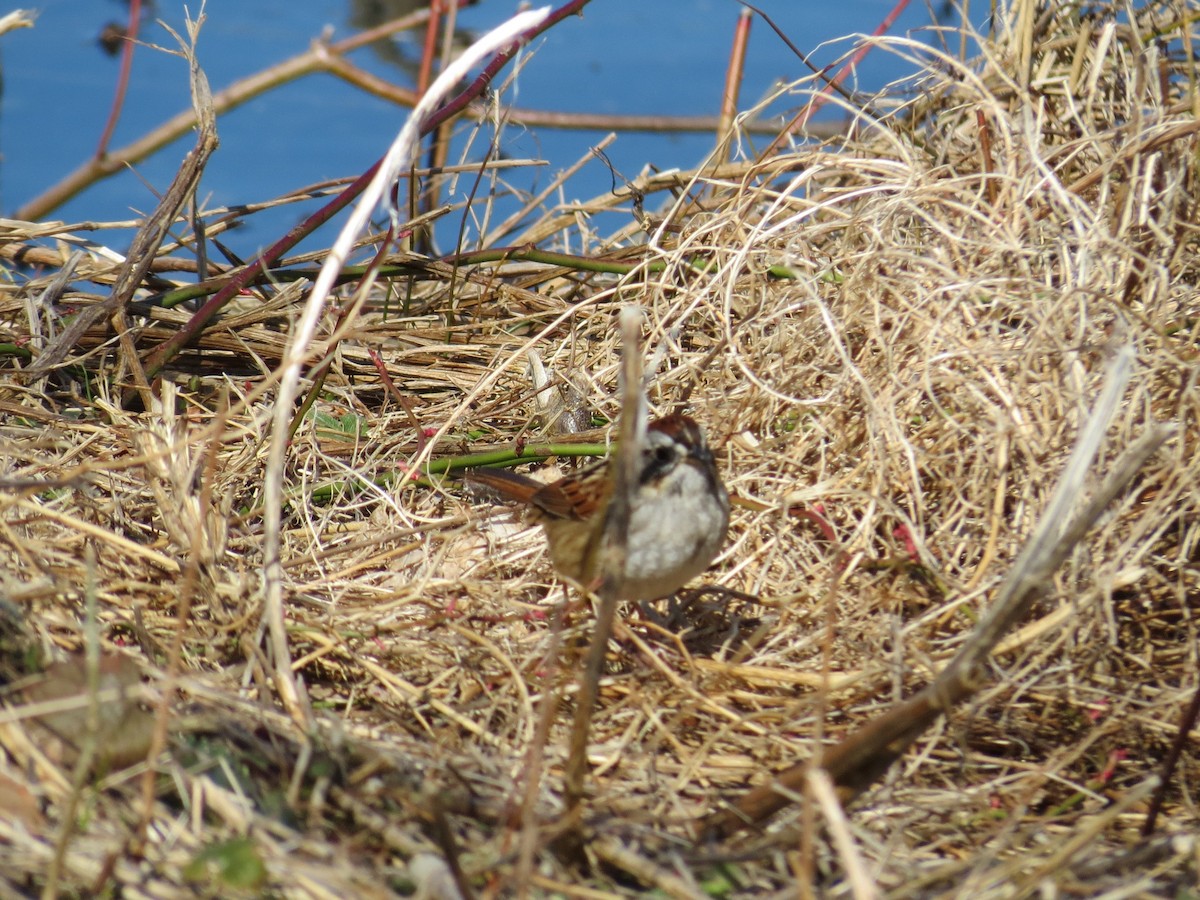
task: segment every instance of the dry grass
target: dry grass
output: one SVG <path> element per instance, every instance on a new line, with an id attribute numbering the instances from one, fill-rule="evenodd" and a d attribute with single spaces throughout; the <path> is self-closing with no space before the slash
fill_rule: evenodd
<path id="1" fill-rule="evenodd" d="M 101 300 L 116 270 L 93 252 L 47 297 L 66 258 L 53 228 L 8 222 L 5 253 L 37 243 L 40 268 L 13 269 L 0 295 L 0 326 L 14 346 L 0 394 L 0 575 L 12 622 L 4 634 L 8 677 L 66 658 L 36 686 L 12 688 L 0 723 L 0 889 L 13 896 L 55 883 L 67 894 L 172 897 L 203 891 L 309 896 L 453 895 L 453 865 L 479 895 L 625 896 L 656 888 L 668 895 L 791 896 L 798 880 L 823 895 L 1016 897 L 1032 893 L 1196 897 L 1196 732 L 1168 784 L 1155 838 L 1141 838 L 1150 788 L 1197 683 L 1198 455 L 1197 93 L 1188 3 L 1080 23 L 1065 12 L 1034 23 L 1022 3 L 970 67 L 943 56 L 924 66 L 919 92 L 879 97 L 848 140 L 645 182 L 650 210 L 667 186 L 687 184 L 654 231 L 596 242 L 583 211 L 552 210 L 508 244 L 529 238 L 594 256 L 624 246 L 640 264 L 621 277 L 516 263 L 428 271 L 374 299 L 339 345 L 316 408 L 290 445 L 284 548 L 290 650 L 315 726 L 307 732 L 281 710 L 261 632 L 261 504 L 272 381 L 302 287 L 281 288 L 227 316 L 174 364 L 148 411 L 123 402 L 124 350 L 101 319 L 55 372 L 26 375 L 69 311 Z M 545 436 L 526 364 L 532 348 L 596 416 L 616 418 L 614 310 L 631 299 L 647 311 L 651 405 L 661 412 L 686 398 L 715 441 L 727 485 L 743 501 L 710 582 L 728 590 L 622 616 L 595 718 L 587 867 L 554 853 L 574 682 L 590 619 L 580 608 L 565 612 L 540 539 L 449 483 L 433 488 L 404 477 L 419 453 L 438 460 Z M 1178 431 L 1060 571 L 1029 620 L 996 657 L 989 684 L 844 811 L 847 841 L 830 841 L 840 820 L 832 805 L 802 804 L 722 846 L 695 846 L 692 823 L 765 777 L 857 729 L 930 680 L 966 637 L 1044 506 L 1117 345 L 1136 349 L 1136 372 L 1096 471 L 1154 421 Z M 158 309 L 132 321 L 131 344 L 144 352 L 171 336 L 189 314 Z M 170 709 L 167 745 L 143 778 L 157 699 Z M 51 713 L 45 704 L 90 683 L 81 711 Z M 104 649 L 95 673 L 77 659 L 89 643 Z M 809 80 L 792 87 L 798 104 L 821 86 Z M 397 393 L 390 392 L 369 354 L 377 350 Z M 136 659 L 143 685 L 115 659 Z"/>

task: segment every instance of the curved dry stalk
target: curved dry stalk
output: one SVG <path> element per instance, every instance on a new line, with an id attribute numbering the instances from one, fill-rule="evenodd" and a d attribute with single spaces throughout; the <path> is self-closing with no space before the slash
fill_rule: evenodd
<path id="1" fill-rule="evenodd" d="M 619 443 L 609 465 L 613 478 L 613 487 L 605 514 L 602 537 L 597 548 L 600 582 L 595 592 L 599 602 L 577 698 L 565 778 L 565 803 L 575 826 L 570 838 L 577 852 L 582 846 L 581 818 L 574 815 L 583 799 L 588 767 L 587 750 L 590 744 L 591 722 L 618 604 L 622 598 L 632 500 L 638 484 L 639 468 L 647 427 L 642 382 L 642 366 L 639 334 L 643 316 L 635 306 L 622 308 L 620 316 L 622 403 Z"/>
<path id="2" fill-rule="evenodd" d="M 324 304 L 358 236 L 362 233 L 375 209 L 401 172 L 414 162 L 419 134 L 424 121 L 469 70 L 486 56 L 501 49 L 546 20 L 551 8 L 522 12 L 483 36 L 442 72 L 416 107 L 377 168 L 348 222 L 343 227 L 317 277 L 279 370 L 280 379 L 273 421 L 270 454 L 265 472 L 264 555 L 264 620 L 268 630 L 275 667 L 276 687 L 285 706 L 298 723 L 307 724 L 310 710 L 302 706 L 292 670 L 283 613 L 280 526 L 282 513 L 283 473 L 292 403 L 297 391 L 302 366 L 312 355 L 311 343 Z"/>

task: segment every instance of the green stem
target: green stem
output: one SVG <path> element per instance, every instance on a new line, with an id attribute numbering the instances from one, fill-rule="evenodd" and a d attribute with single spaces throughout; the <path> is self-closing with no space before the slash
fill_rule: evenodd
<path id="1" fill-rule="evenodd" d="M 432 487 L 442 479 L 436 477 L 471 468 L 486 466 L 509 466 L 552 457 L 600 457 L 606 455 L 609 449 L 608 445 L 596 443 L 574 443 L 568 444 L 531 445 L 519 448 L 510 448 L 433 460 L 418 470 L 411 472 L 393 471 L 369 482 L 377 487 L 393 489 L 401 479 L 417 486 Z M 315 488 L 307 494 L 308 502 L 325 502 L 340 494 L 357 495 L 363 487 L 338 481 Z M 298 492 L 289 499 L 296 500 L 302 499 Z"/>

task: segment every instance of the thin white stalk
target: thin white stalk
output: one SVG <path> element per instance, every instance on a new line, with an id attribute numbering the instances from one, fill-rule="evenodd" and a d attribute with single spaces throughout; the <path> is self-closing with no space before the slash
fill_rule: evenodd
<path id="1" fill-rule="evenodd" d="M 363 232 L 373 212 L 400 173 L 412 164 L 418 147 L 421 124 L 477 63 L 518 39 L 520 35 L 540 24 L 550 12 L 550 6 L 516 15 L 479 39 L 441 73 L 414 109 L 397 136 L 337 238 L 317 277 L 280 366 L 281 376 L 273 418 L 271 444 L 264 479 L 264 614 L 275 668 L 276 688 L 285 707 L 300 725 L 307 725 L 307 709 L 301 702 L 290 664 L 283 611 L 280 525 L 282 512 L 283 477 L 288 428 L 294 409 L 302 367 L 317 354 L 310 348 L 325 302 L 359 235 Z"/>

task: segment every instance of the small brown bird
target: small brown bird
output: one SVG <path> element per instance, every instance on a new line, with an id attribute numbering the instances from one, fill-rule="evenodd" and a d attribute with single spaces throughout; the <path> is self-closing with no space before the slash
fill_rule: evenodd
<path id="1" fill-rule="evenodd" d="M 688 416 L 673 414 L 650 423 L 631 507 L 624 586 L 626 600 L 655 599 L 672 593 L 707 568 L 725 540 L 729 520 L 729 500 L 700 427 Z M 557 481 L 546 484 L 505 469 L 474 469 L 465 478 L 525 504 L 547 535 L 551 559 L 561 575 L 589 587 L 597 578 L 595 549 L 602 536 L 605 514 L 611 493 L 611 474 L 608 462 L 600 462 Z"/>

